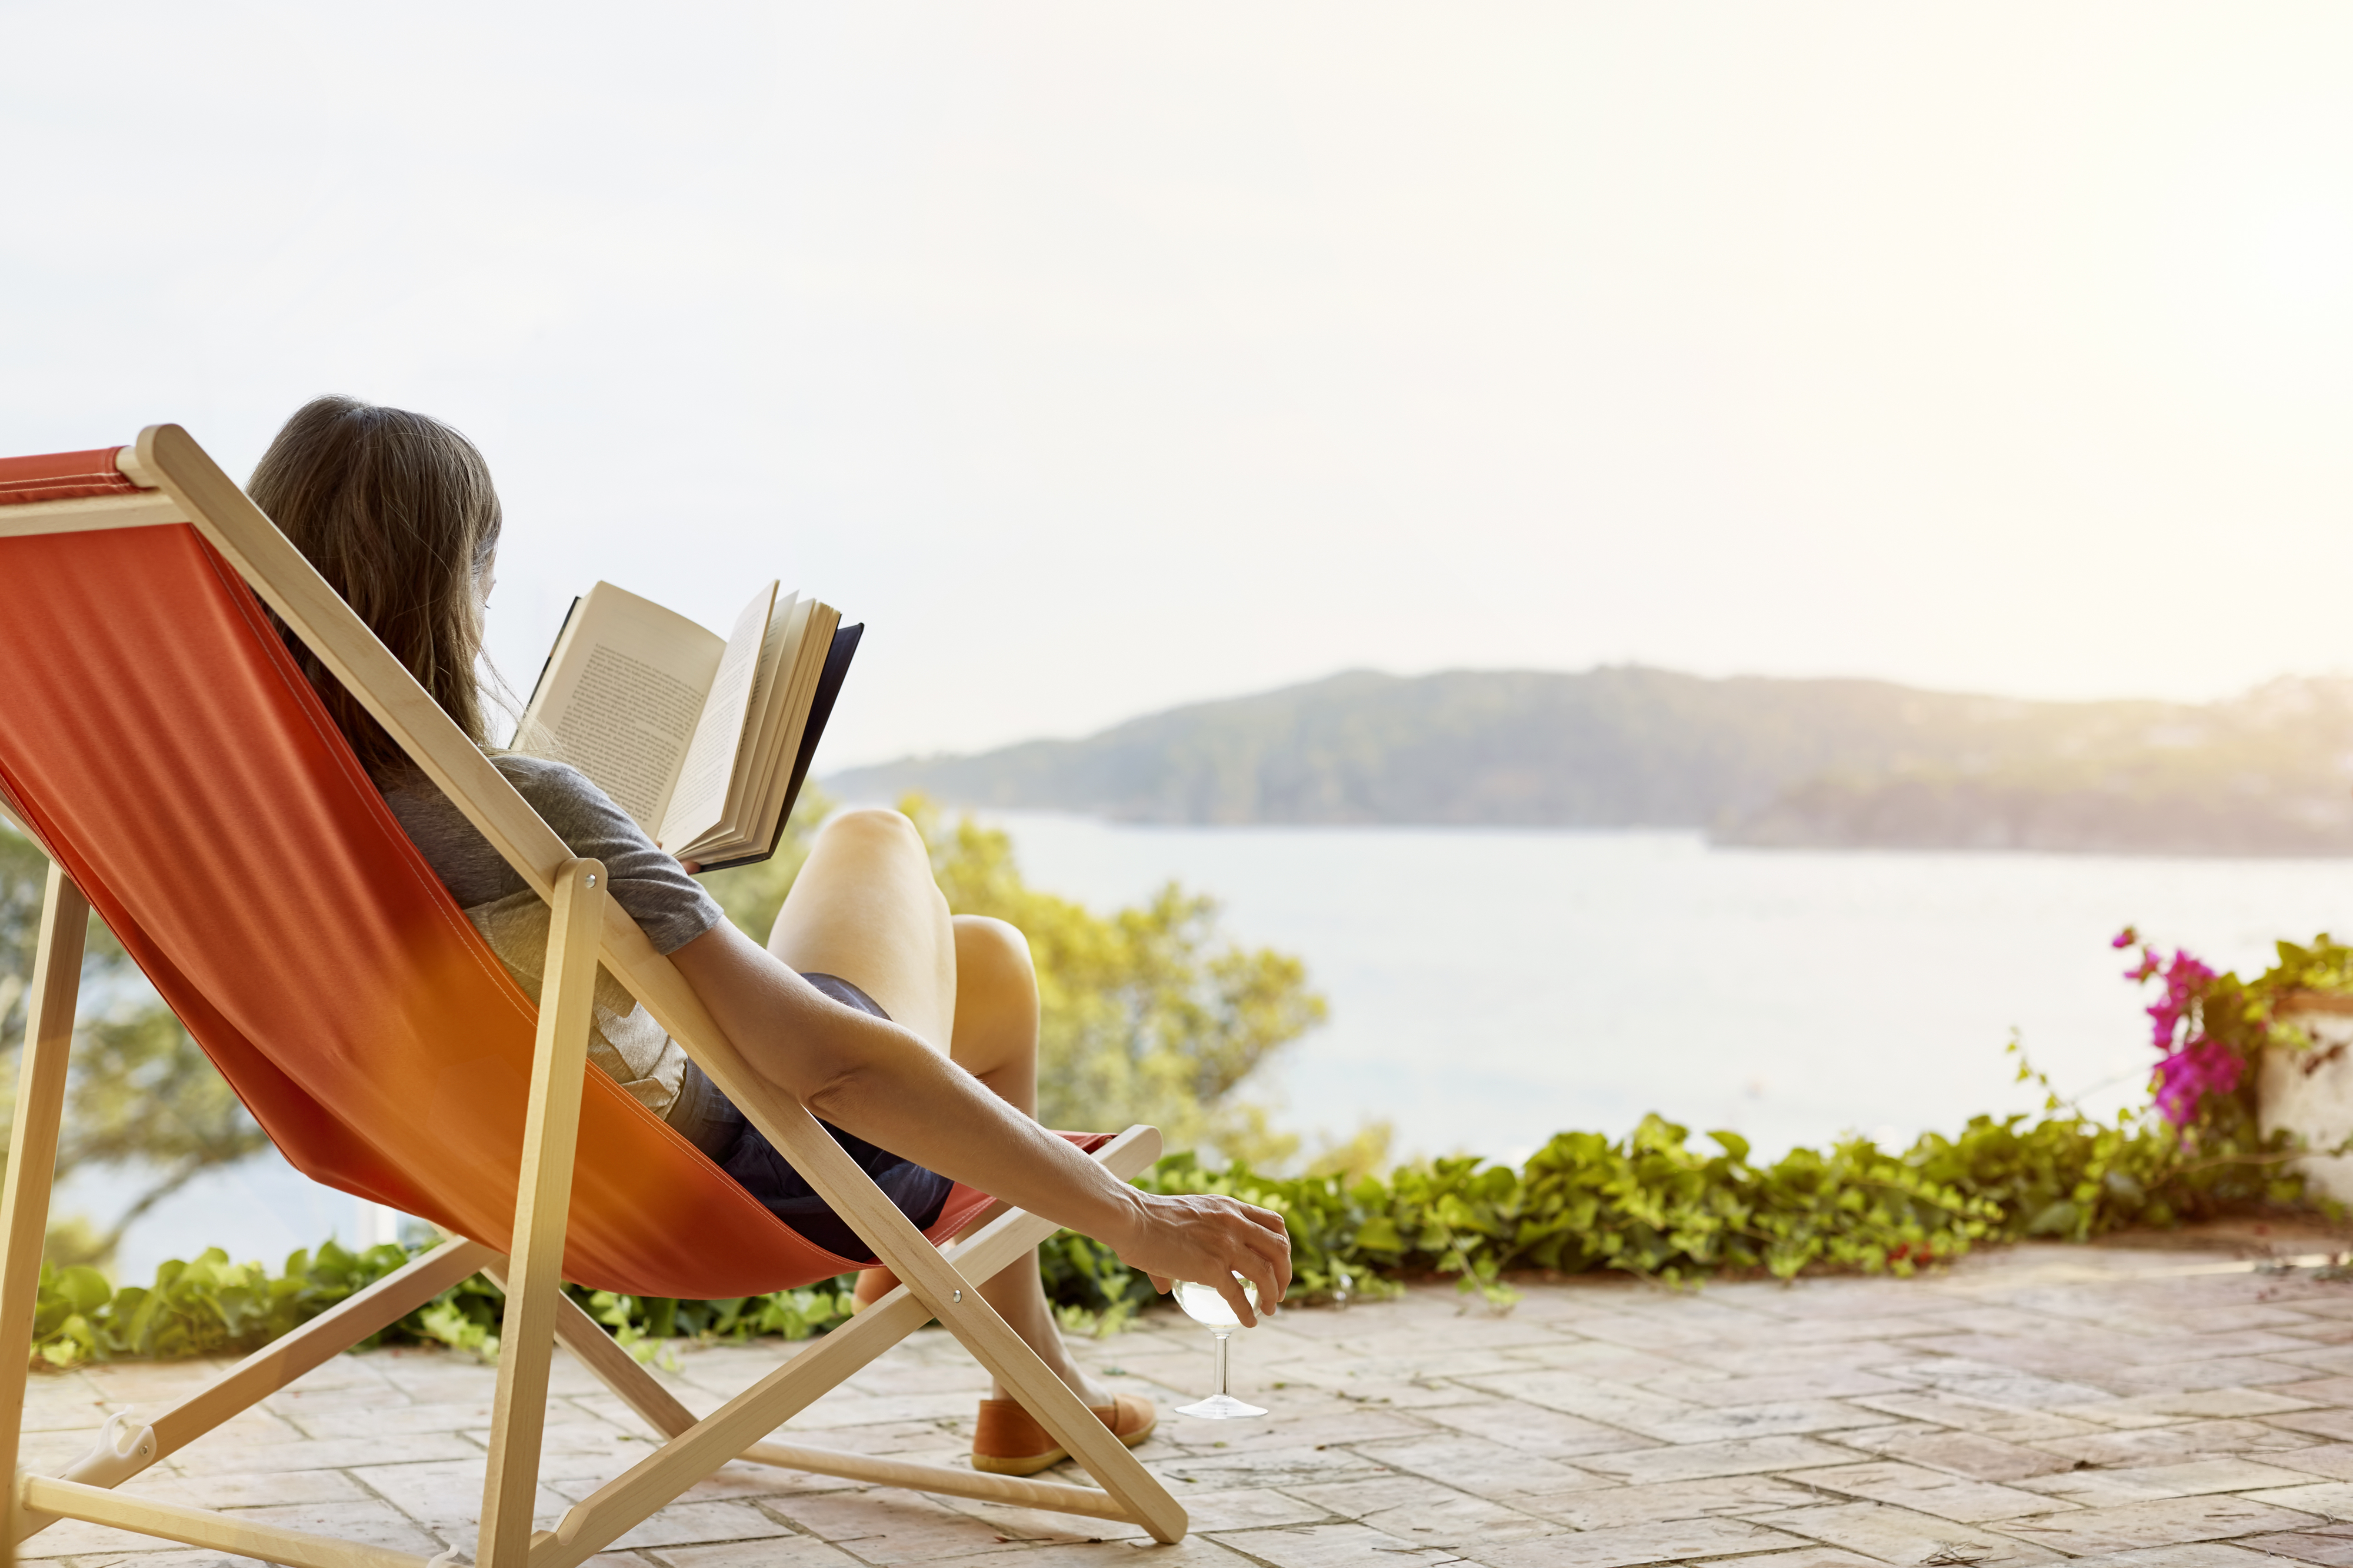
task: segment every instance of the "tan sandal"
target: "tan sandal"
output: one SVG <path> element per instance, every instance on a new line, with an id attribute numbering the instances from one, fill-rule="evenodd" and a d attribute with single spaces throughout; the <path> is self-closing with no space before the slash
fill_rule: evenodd
<path id="1" fill-rule="evenodd" d="M 980 1404 L 973 1444 L 972 1463 L 976 1469 L 1002 1475 L 1027 1476 L 1047 1468 L 1070 1457 L 1029 1412 L 1014 1400 L 984 1399 Z M 1139 1395 L 1122 1394 L 1111 1406 L 1089 1407 L 1124 1445 L 1132 1447 L 1144 1441 L 1156 1426 L 1157 1408 L 1151 1401 Z"/>

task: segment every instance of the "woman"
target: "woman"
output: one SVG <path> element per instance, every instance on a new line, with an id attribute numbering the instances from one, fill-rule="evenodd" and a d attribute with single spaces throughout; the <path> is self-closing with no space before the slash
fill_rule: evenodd
<path id="1" fill-rule="evenodd" d="M 577 770 L 543 759 L 492 752 L 494 763 L 575 853 L 605 863 L 611 893 L 676 966 L 748 1062 L 806 1105 L 918 1226 L 935 1221 L 952 1182 L 958 1180 L 1104 1242 L 1164 1290 L 1172 1278 L 1219 1283 L 1244 1324 L 1256 1321 L 1236 1274 L 1278 1302 L 1290 1281 L 1288 1238 L 1278 1215 L 1225 1197 L 1143 1194 L 1036 1123 L 1038 994 L 1025 939 L 1004 922 L 949 914 L 915 829 L 895 811 L 840 813 L 820 833 L 763 949 L 733 928 L 697 882 Z M 477 744 L 490 750 L 477 674 L 501 515 L 485 463 L 466 438 L 422 415 L 323 397 L 297 411 L 256 467 L 248 492 Z M 789 1226 L 830 1251 L 869 1258 L 852 1233 L 623 989 L 600 971 L 590 1056 Z M 547 909 L 330 673 L 290 633 L 288 646 L 424 857 L 528 991 L 538 990 Z M 1033 1255 L 984 1284 L 982 1295 L 1124 1442 L 1140 1443 L 1157 1417 L 1148 1400 L 1108 1394 L 1073 1363 L 1057 1331 Z M 978 1468 L 1027 1475 L 1065 1456 L 1000 1385 L 981 1406 L 973 1451 Z M 890 1284 L 882 1270 L 868 1269 L 859 1294 L 869 1300 Z"/>

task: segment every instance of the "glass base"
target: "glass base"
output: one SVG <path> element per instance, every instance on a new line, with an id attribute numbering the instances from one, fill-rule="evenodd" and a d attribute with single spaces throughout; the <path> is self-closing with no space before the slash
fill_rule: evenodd
<path id="1" fill-rule="evenodd" d="M 1266 1409 L 1247 1404 L 1228 1394 L 1220 1394 L 1207 1397 L 1192 1405 L 1176 1407 L 1176 1414 L 1204 1419 L 1229 1419 L 1263 1416 L 1269 1413 Z"/>

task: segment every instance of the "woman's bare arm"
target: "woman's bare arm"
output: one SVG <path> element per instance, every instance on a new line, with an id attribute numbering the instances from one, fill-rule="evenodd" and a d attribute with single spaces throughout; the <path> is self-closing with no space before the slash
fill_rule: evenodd
<path id="1" fill-rule="evenodd" d="M 1289 1243 L 1279 1215 L 1234 1200 L 1208 1195 L 1159 1196 L 1131 1188 L 1064 1140 L 1044 1131 L 908 1029 L 832 1001 L 724 921 L 671 954 L 681 972 L 747 1061 L 825 1121 L 924 1166 L 1103 1242 L 1163 1289 L 1175 1278 L 1220 1286 L 1245 1324 L 1256 1321 L 1232 1274 L 1252 1280 L 1267 1303 L 1282 1300 L 1290 1281 Z"/>

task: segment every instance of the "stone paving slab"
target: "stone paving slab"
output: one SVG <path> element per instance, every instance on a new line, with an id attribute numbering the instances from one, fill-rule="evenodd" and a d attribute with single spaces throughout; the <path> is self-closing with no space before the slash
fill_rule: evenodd
<path id="1" fill-rule="evenodd" d="M 1676 1292 L 1619 1278 L 1532 1285 L 1506 1316 L 1425 1286 L 1390 1301 L 1288 1313 L 1236 1341 L 1236 1391 L 1272 1410 L 1264 1421 L 1213 1425 L 1166 1413 L 1202 1391 L 1210 1362 L 1207 1334 L 1167 1311 L 1080 1352 L 1104 1382 L 1158 1400 L 1164 1421 L 1138 1454 L 1189 1510 L 1195 1532 L 1177 1548 L 1155 1547 L 1135 1528 L 734 1464 L 595 1558 L 596 1568 L 848 1568 L 968 1563 L 976 1568 L 1621 1568 L 1719 1560 L 1760 1568 L 2004 1568 L 2067 1561 L 2123 1568 L 2237 1568 L 2271 1560 L 2353 1568 L 2353 1280 L 2233 1253 L 2211 1236 L 2206 1251 L 2156 1242 L 1990 1251 L 1930 1279 L 1736 1282 Z M 465 1355 L 400 1348 L 340 1358 L 131 1483 L 127 1490 L 424 1553 L 471 1554 L 494 1371 Z M 987 1375 L 937 1329 L 918 1333 L 795 1420 L 793 1440 L 847 1450 L 962 1464 Z M 558 1356 L 536 1516 L 540 1529 L 649 1451 L 655 1436 L 580 1366 Z M 36 1377 L 26 1410 L 26 1462 L 54 1471 L 84 1450 L 110 1412 L 158 1410 L 218 1373 L 216 1363 L 127 1364 Z M 209 1568 L 242 1561 L 67 1521 L 26 1542 L 26 1559 L 64 1568 Z M 803 1348 L 758 1343 L 669 1347 L 657 1372 L 692 1410 L 708 1411 Z"/>

